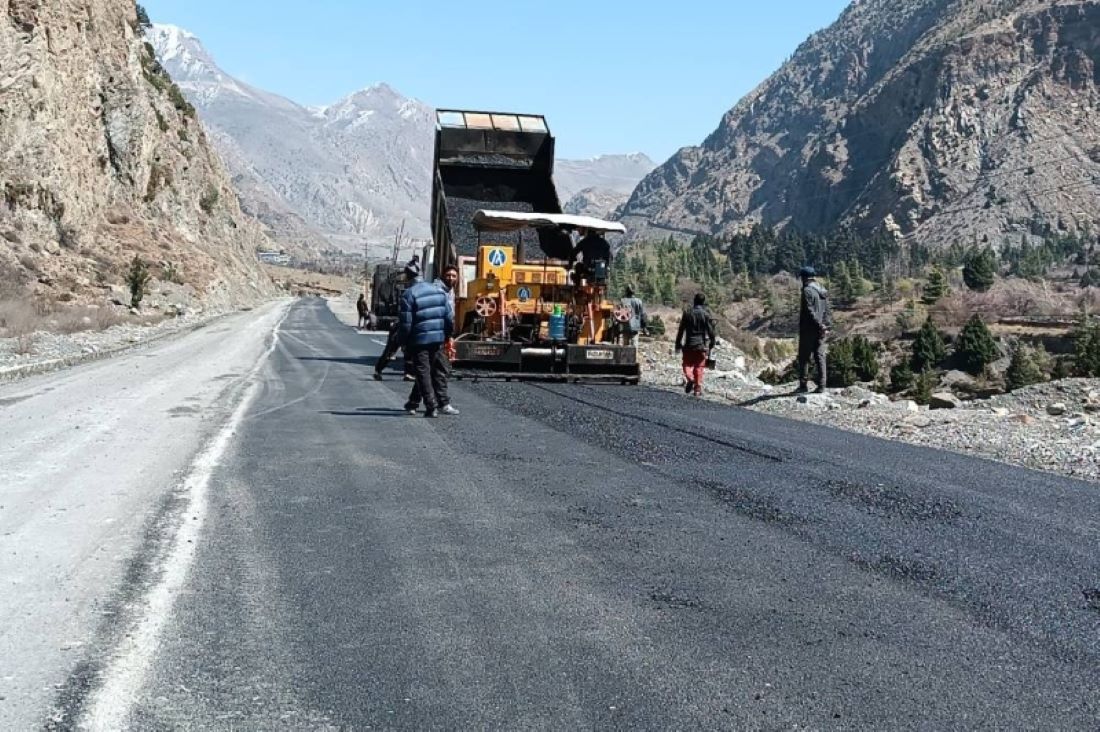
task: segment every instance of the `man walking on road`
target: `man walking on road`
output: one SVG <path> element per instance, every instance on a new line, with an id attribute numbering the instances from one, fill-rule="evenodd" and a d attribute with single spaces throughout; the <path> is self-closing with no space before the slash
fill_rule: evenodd
<path id="1" fill-rule="evenodd" d="M 437 353 L 433 365 L 432 380 L 439 411 L 444 414 L 451 415 L 458 415 L 460 411 L 451 405 L 448 390 L 448 384 L 451 366 L 451 353 L 453 349 L 453 342 L 449 334 L 443 346 Z M 458 283 L 459 277 L 458 267 L 450 265 L 443 270 L 442 279 L 435 280 L 434 284 L 442 290 L 448 299 L 448 306 L 453 316 L 455 311 L 454 302 L 454 290 Z M 418 381 L 414 386 L 405 409 L 416 410 L 419 406 L 422 395 Z"/>
<path id="2" fill-rule="evenodd" d="M 360 293 L 357 301 L 358 323 L 358 329 L 368 329 L 370 324 L 369 311 L 369 307 L 364 293 Z"/>
<path id="3" fill-rule="evenodd" d="M 799 271 L 802 282 L 800 313 L 798 362 L 799 382 L 798 393 L 808 393 L 808 371 L 811 358 L 814 362 L 817 373 L 816 381 L 817 385 L 816 393 L 824 393 L 827 381 L 826 363 L 827 359 L 827 337 L 832 323 L 827 291 L 816 280 L 816 271 L 811 267 L 804 267 Z"/>
<path id="4" fill-rule="evenodd" d="M 441 385 L 446 393 L 446 383 L 439 367 L 439 354 L 445 342 L 452 336 L 454 329 L 454 310 L 446 292 L 437 284 L 418 281 L 405 292 L 400 304 L 399 334 L 400 342 L 405 345 L 406 357 L 412 364 L 415 372 L 415 385 L 405 406 L 408 413 L 414 416 L 421 396 L 426 409 L 425 416 L 430 418 L 439 417 L 440 406 L 436 393 L 436 386 Z M 446 413 L 457 413 L 452 406 Z"/>
<path id="5" fill-rule="evenodd" d="M 620 306 L 630 312 L 630 319 L 624 324 L 622 333 L 625 345 L 637 347 L 639 334 L 646 331 L 647 325 L 647 316 L 643 302 L 636 296 L 632 287 L 627 286 L 624 291 L 624 296 L 620 302 Z"/>
<path id="6" fill-rule="evenodd" d="M 400 319 L 390 327 L 385 346 L 375 365 L 374 380 L 379 381 L 383 380 L 383 371 L 399 350 L 404 348 L 404 341 L 400 333 Z M 408 286 L 407 291 L 420 280 L 419 258 L 415 256 L 404 268 L 404 273 Z M 406 352 L 404 363 L 404 381 L 414 381 L 413 371 L 411 362 Z"/>
<path id="7" fill-rule="evenodd" d="M 714 348 L 717 338 L 715 321 L 705 306 L 706 300 L 704 293 L 695 294 L 693 307 L 685 310 L 681 318 L 675 346 L 676 351 L 683 351 L 682 364 L 685 380 L 685 393 L 701 397 L 706 360 L 710 351 Z"/>

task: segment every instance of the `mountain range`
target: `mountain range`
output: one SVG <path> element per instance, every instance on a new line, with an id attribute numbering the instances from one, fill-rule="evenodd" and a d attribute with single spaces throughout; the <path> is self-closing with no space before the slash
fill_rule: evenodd
<path id="1" fill-rule="evenodd" d="M 310 108 L 243 82 L 222 71 L 196 36 L 175 26 L 155 25 L 147 35 L 161 62 L 198 110 L 211 138 L 230 169 L 244 209 L 258 217 L 276 240 L 291 252 L 330 247 L 362 252 L 365 240 L 372 245 L 372 255 L 389 251 L 395 232 L 403 225 L 405 234 L 413 239 L 428 239 L 435 111 L 427 104 L 405 97 L 384 83 L 353 93 L 329 106 Z M 656 166 L 642 154 L 600 156 L 586 161 L 558 161 L 556 179 L 563 203 L 586 188 L 584 211 L 604 215 L 623 202 L 640 179 Z M 603 206 L 591 203 L 598 197 Z"/>
<path id="2" fill-rule="evenodd" d="M 715 131 L 701 145 L 684 148 L 640 182 L 621 212 L 632 229 L 721 235 L 746 230 L 755 224 L 826 233 L 844 225 L 871 232 L 884 229 L 901 238 L 933 247 L 986 242 L 996 247 L 1029 236 L 1097 231 L 1100 218 L 1100 4 L 1094 0 L 856 0 L 833 25 L 803 42 L 788 62 L 726 114 Z"/>

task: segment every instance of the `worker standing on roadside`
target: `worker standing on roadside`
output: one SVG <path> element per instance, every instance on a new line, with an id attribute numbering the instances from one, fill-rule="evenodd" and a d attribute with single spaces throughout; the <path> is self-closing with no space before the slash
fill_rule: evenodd
<path id="1" fill-rule="evenodd" d="M 368 329 L 370 324 L 369 311 L 369 307 L 364 293 L 360 293 L 357 301 L 358 323 L 358 329 Z"/>
<path id="2" fill-rule="evenodd" d="M 448 333 L 443 347 L 439 349 L 435 357 L 432 372 L 432 383 L 439 411 L 443 414 L 458 415 L 460 410 L 451 405 L 448 390 L 452 356 L 454 348 L 452 337 L 453 333 Z M 448 299 L 448 306 L 453 318 L 455 310 L 454 300 L 455 296 L 454 292 L 459 280 L 459 272 L 456 266 L 450 265 L 443 269 L 442 279 L 437 279 L 433 284 L 442 290 Z M 420 382 L 416 381 L 406 405 L 406 410 L 416 411 L 420 404 L 422 396 Z"/>
<path id="3" fill-rule="evenodd" d="M 798 392 L 803 393 L 808 391 L 808 371 L 811 357 L 817 369 L 816 393 L 824 393 L 827 380 L 826 364 L 827 360 L 827 337 L 832 323 L 827 291 L 816 280 L 816 271 L 811 267 L 804 267 L 799 271 L 802 282 L 800 314 L 798 361 L 799 383 Z"/>
<path id="4" fill-rule="evenodd" d="M 683 310 L 675 345 L 676 352 L 682 351 L 682 364 L 685 380 L 684 389 L 686 394 L 693 394 L 697 397 L 701 395 L 706 362 L 709 352 L 714 348 L 717 338 L 715 321 L 706 307 L 706 299 L 704 293 L 697 293 L 694 298 L 693 308 Z"/>
<path id="5" fill-rule="evenodd" d="M 418 279 L 404 294 L 400 303 L 399 328 L 399 340 L 405 346 L 406 358 L 413 366 L 416 382 L 405 406 L 409 415 L 415 415 L 419 400 L 423 399 L 426 418 L 439 417 L 440 407 L 435 387 L 442 379 L 439 366 L 439 353 L 454 331 L 454 309 L 444 289 L 433 283 L 428 283 Z M 451 408 L 450 413 L 458 411 Z"/>
<path id="6" fill-rule="evenodd" d="M 620 301 L 620 307 L 630 312 L 630 319 L 623 324 L 622 334 L 625 345 L 637 347 L 639 334 L 647 330 L 647 316 L 644 305 L 640 298 L 636 297 L 632 286 L 627 286 L 624 290 L 624 296 Z"/>

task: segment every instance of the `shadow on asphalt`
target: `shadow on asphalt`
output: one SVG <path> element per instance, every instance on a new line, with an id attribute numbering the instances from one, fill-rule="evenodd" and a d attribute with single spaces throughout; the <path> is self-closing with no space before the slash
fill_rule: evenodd
<path id="1" fill-rule="evenodd" d="M 378 356 L 366 356 L 362 357 L 297 357 L 301 361 L 314 361 L 340 363 L 373 367 L 378 361 Z"/>
<path id="2" fill-rule="evenodd" d="M 401 409 L 393 409 L 371 408 L 365 407 L 350 411 L 323 411 L 322 414 L 326 414 L 332 416 L 359 417 L 406 417 L 405 411 Z"/>
<path id="3" fill-rule="evenodd" d="M 744 401 L 735 404 L 740 407 L 751 407 L 763 403 L 779 399 L 797 397 L 801 392 L 796 390 L 788 392 L 775 394 L 766 394 Z"/>

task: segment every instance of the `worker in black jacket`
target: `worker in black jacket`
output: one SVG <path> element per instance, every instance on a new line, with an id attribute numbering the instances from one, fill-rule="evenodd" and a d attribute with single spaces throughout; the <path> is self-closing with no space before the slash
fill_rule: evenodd
<path id="1" fill-rule="evenodd" d="M 824 393 L 827 379 L 826 363 L 827 359 L 827 337 L 832 324 L 831 311 L 828 300 L 828 293 L 816 280 L 816 271 L 811 267 L 803 267 L 800 271 L 802 283 L 800 314 L 798 361 L 799 383 L 798 392 L 803 393 L 808 391 L 809 376 L 808 371 L 811 358 L 817 370 L 816 393 Z"/>
<path id="2" fill-rule="evenodd" d="M 683 310 L 675 345 L 676 351 L 682 351 L 682 364 L 685 380 L 684 388 L 686 394 L 693 394 L 698 397 L 702 394 L 703 378 L 708 354 L 714 348 L 717 338 L 715 321 L 706 306 L 706 299 L 704 293 L 697 293 L 694 298 L 693 308 Z"/>

